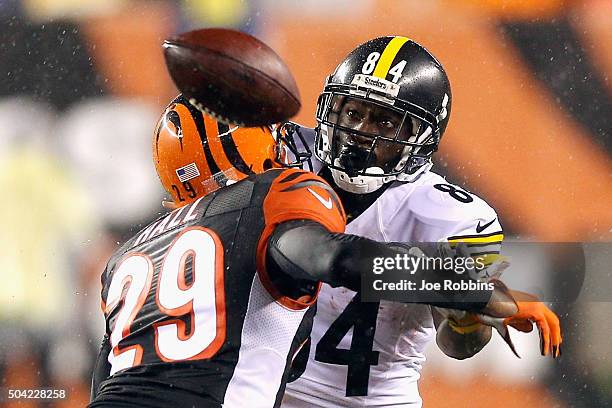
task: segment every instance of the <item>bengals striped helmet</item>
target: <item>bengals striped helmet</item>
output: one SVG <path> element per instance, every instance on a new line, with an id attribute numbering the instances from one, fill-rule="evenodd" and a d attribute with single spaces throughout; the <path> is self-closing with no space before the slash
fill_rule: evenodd
<path id="1" fill-rule="evenodd" d="M 310 159 L 310 152 L 294 152 L 295 144 L 284 132 L 274 132 L 269 127 L 245 128 L 221 123 L 191 105 L 186 98 L 180 94 L 164 111 L 154 131 L 153 150 L 154 163 L 161 183 L 171 196 L 175 206 L 183 206 L 226 185 L 232 184 L 253 174 L 261 173 L 271 168 L 286 167 L 301 167 L 302 163 Z M 296 158 L 291 164 L 286 160 L 289 156 Z"/>

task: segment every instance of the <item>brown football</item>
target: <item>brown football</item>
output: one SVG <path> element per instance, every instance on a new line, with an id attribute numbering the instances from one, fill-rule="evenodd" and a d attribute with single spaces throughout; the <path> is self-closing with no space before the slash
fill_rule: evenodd
<path id="1" fill-rule="evenodd" d="M 301 107 L 299 92 L 295 80 L 283 60 L 268 46 L 251 35 L 230 29 L 214 28 L 187 32 L 165 41 L 163 45 L 165 58 L 170 75 L 178 89 L 198 108 L 225 122 L 255 127 L 281 122 L 294 116 Z"/>

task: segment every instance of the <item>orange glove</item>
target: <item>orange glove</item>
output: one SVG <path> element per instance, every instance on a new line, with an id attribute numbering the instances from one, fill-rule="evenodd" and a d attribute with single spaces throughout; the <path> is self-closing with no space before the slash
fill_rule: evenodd
<path id="1" fill-rule="evenodd" d="M 520 357 L 516 351 L 509 334 L 508 327 L 509 326 L 526 333 L 533 331 L 533 323 L 537 325 L 540 336 L 540 351 L 543 356 L 547 356 L 550 350 L 553 358 L 559 357 L 561 354 L 560 346 L 562 342 L 562 338 L 560 324 L 558 317 L 548 307 L 538 300 L 536 296 L 524 292 L 509 290 L 517 305 L 518 311 L 513 315 L 506 318 L 496 318 L 480 314 L 478 316 L 479 321 L 484 324 L 494 327 L 506 342 L 517 357 Z"/>
<path id="2" fill-rule="evenodd" d="M 528 333 L 532 331 L 534 322 L 538 328 L 541 342 L 540 341 L 541 354 L 547 357 L 549 350 L 554 358 L 561 356 L 560 346 L 562 342 L 560 323 L 557 315 L 541 302 L 540 302 L 536 296 L 523 292 L 510 290 L 510 291 L 516 302 L 519 309 L 517 313 L 510 317 L 504 319 L 504 325 L 511 326 L 520 331 Z"/>

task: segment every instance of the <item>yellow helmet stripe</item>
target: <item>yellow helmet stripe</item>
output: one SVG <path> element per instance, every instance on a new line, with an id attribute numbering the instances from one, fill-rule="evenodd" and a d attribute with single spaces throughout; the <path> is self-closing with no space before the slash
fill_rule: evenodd
<path id="1" fill-rule="evenodd" d="M 401 48 L 409 39 L 405 37 L 396 36 L 388 43 L 380 57 L 374 70 L 373 75 L 382 79 L 385 79 L 387 75 L 393 61 Z"/>

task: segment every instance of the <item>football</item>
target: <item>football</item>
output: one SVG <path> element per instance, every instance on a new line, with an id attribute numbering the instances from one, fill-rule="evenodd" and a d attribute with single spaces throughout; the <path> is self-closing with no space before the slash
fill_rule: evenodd
<path id="1" fill-rule="evenodd" d="M 301 106 L 299 92 L 294 78 L 284 61 L 267 45 L 249 34 L 229 29 L 211 28 L 187 32 L 165 41 L 163 45 L 166 64 L 171 77 L 178 89 L 189 99 L 190 103 L 221 121 L 251 127 L 269 125 L 289 119 L 297 113 Z"/>

